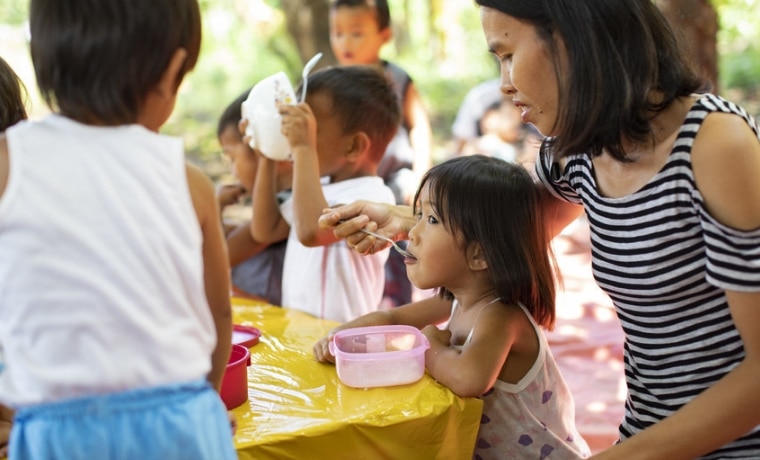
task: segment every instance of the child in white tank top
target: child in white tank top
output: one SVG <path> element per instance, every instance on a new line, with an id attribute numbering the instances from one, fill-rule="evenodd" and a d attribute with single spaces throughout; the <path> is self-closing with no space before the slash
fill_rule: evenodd
<path id="1" fill-rule="evenodd" d="M 30 5 L 31 51 L 38 84 L 53 113 L 40 120 L 19 122 L 0 136 L 0 344 L 5 364 L 0 370 L 0 418 L 14 417 L 7 454 L 15 460 L 64 458 L 71 459 L 236 459 L 229 419 L 218 392 L 231 349 L 231 315 L 227 261 L 213 185 L 201 171 L 186 164 L 181 140 L 157 133 L 173 110 L 180 81 L 195 65 L 200 49 L 201 24 L 198 0 L 142 0 L 79 0 L 76 13 L 69 2 L 33 0 Z"/>

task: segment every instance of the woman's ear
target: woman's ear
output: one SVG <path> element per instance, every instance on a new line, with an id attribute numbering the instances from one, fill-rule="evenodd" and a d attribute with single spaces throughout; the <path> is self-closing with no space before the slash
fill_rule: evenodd
<path id="1" fill-rule="evenodd" d="M 478 243 L 471 243 L 467 250 L 467 258 L 468 266 L 471 270 L 475 271 L 486 270 L 488 267 L 487 261 L 485 257 L 480 244 Z"/>
<path id="2" fill-rule="evenodd" d="M 371 140 L 365 132 L 360 131 L 352 135 L 346 156 L 351 160 L 355 161 L 365 155 L 371 149 Z"/>

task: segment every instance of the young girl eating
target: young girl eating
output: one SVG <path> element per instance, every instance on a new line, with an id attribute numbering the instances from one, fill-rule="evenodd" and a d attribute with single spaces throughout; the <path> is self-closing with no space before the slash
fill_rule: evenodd
<path id="1" fill-rule="evenodd" d="M 541 328 L 551 328 L 555 318 L 555 289 L 548 236 L 538 211 L 538 194 L 529 173 L 521 167 L 482 154 L 449 160 L 432 168 L 424 176 L 414 199 L 416 223 L 409 232 L 409 250 L 415 257 L 405 259 L 409 279 L 420 289 L 437 288 L 444 303 L 435 298 L 389 310 L 370 313 L 338 327 L 314 346 L 315 358 L 322 362 L 335 362 L 327 346 L 336 331 L 354 327 L 389 324 L 407 324 L 420 328 L 431 344 L 425 355 L 426 368 L 432 377 L 461 397 L 482 397 L 484 410 L 475 451 L 476 458 L 522 458 L 567 459 L 583 458 L 589 455 L 589 449 L 575 427 L 573 398 L 552 356 Z"/>

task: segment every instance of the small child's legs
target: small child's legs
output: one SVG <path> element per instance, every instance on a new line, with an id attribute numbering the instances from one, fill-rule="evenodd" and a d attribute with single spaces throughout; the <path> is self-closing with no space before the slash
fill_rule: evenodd
<path id="1" fill-rule="evenodd" d="M 131 460 L 173 460 L 177 459 L 218 460 L 237 459 L 226 409 L 218 395 L 205 381 L 199 381 L 162 387 L 129 391 L 122 393 L 90 397 L 19 409 L 15 417 L 9 447 L 9 458 L 16 460 L 86 459 Z"/>

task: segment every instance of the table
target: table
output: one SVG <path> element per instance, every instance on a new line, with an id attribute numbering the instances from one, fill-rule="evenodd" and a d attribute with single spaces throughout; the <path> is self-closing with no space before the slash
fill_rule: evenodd
<path id="1" fill-rule="evenodd" d="M 407 385 L 381 388 L 355 389 L 340 383 L 334 365 L 317 363 L 311 352 L 313 344 L 338 323 L 320 320 L 299 311 L 269 305 L 251 299 L 233 298 L 233 318 L 235 323 L 259 328 L 262 333 L 259 343 L 251 348 L 251 365 L 248 369 L 248 402 L 232 410 L 239 424 L 235 443 L 240 459 L 327 459 L 331 460 L 380 459 L 471 459 L 482 412 L 482 401 L 476 398 L 460 398 L 425 374 L 420 381 Z"/>

